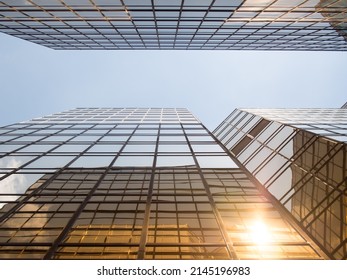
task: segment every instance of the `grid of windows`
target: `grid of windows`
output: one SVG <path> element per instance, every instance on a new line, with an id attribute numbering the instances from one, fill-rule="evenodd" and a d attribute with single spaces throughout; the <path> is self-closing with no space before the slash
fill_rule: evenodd
<path id="1" fill-rule="evenodd" d="M 77 109 L 30 121 L 2 127 L 0 162 L 0 204 L 0 258 L 51 259 L 96 259 L 100 258 L 113 259 L 317 259 L 328 258 L 297 225 L 292 218 L 274 201 L 266 190 L 255 185 L 234 162 L 221 143 L 198 121 L 186 109 L 139 109 L 86 108 Z M 120 120 L 109 123 L 105 120 L 121 116 Z M 176 122 L 171 122 L 171 114 L 176 114 Z M 131 118 L 134 114 L 138 120 L 135 124 Z M 152 121 L 155 113 L 157 121 Z M 148 115 L 150 122 L 145 121 Z"/>
<path id="2" fill-rule="evenodd" d="M 347 142 L 347 111 L 339 109 L 245 109 L 243 110 L 267 119 L 290 125 L 294 127 L 336 140 L 340 142 Z"/>
<path id="3" fill-rule="evenodd" d="M 347 34 L 346 16 L 347 8 L 345 0 L 240 0 L 205 0 L 201 1 L 185 0 L 166 1 L 162 0 L 145 0 L 141 1 L 123 0 L 106 1 L 100 0 L 85 0 L 81 1 L 67 0 L 1 0 L 0 5 L 0 31 L 36 43 L 55 49 L 184 49 L 255 50 L 340 50 L 345 51 Z"/>
<path id="4" fill-rule="evenodd" d="M 214 132 L 217 137 L 255 178 L 271 192 L 330 255 L 337 259 L 347 259 L 347 222 L 346 218 L 347 200 L 347 152 L 346 148 L 347 124 L 347 114 L 345 109 L 243 109 L 234 111 Z"/>
<path id="5" fill-rule="evenodd" d="M 0 233 L 1 240 L 0 258 L 19 258 L 96 259 L 100 258 L 115 259 L 228 259 L 232 258 L 249 259 L 320 259 L 319 254 L 281 215 L 271 202 L 255 187 L 241 170 L 205 169 L 201 172 L 194 167 L 181 168 L 132 169 L 122 168 L 105 170 L 97 169 L 74 170 L 66 169 L 58 174 L 44 175 L 18 200 L 5 206 L 2 210 Z M 148 209 L 148 198 L 151 187 L 151 201 Z"/>
<path id="6" fill-rule="evenodd" d="M 43 117 L 31 120 L 37 123 L 95 123 L 99 124 L 116 123 L 127 123 L 131 122 L 138 123 L 169 123 L 171 122 L 175 123 L 179 122 L 184 123 L 193 123 L 198 121 L 187 109 L 183 108 L 77 108 L 72 110 Z M 86 125 L 84 128 L 88 128 Z"/>

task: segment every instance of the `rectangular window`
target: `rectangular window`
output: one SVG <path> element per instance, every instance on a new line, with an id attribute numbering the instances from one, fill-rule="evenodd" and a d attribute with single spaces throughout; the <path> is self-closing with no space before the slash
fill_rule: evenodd
<path id="1" fill-rule="evenodd" d="M 128 144 L 128 146 L 127 144 L 123 150 L 123 152 L 139 152 L 137 153 L 145 152 L 149 152 L 154 153 L 155 151 L 155 145 L 134 145 Z"/>
<path id="2" fill-rule="evenodd" d="M 7 153 L 18 149 L 24 146 L 25 145 L 0 145 L 0 153 Z"/>
<path id="3" fill-rule="evenodd" d="M 95 145 L 88 150 L 87 153 L 102 153 L 106 152 L 111 153 L 115 153 L 119 151 L 121 149 L 122 145 L 110 145 L 98 143 L 98 144 Z"/>
<path id="4" fill-rule="evenodd" d="M 132 167 L 151 167 L 153 163 L 153 157 L 151 156 L 131 156 L 127 155 L 129 156 L 119 156 L 115 162 L 114 165 L 115 167 L 120 166 L 118 167 L 123 167 L 127 166 Z"/>
<path id="5" fill-rule="evenodd" d="M 234 161 L 228 156 L 197 156 L 197 159 L 201 168 L 238 168 L 238 167 Z"/>
<path id="6" fill-rule="evenodd" d="M 156 166 L 159 167 L 170 166 L 174 167 L 181 166 L 188 166 L 195 165 L 195 163 L 192 157 L 190 156 L 158 156 Z"/>
<path id="7" fill-rule="evenodd" d="M 178 145 L 180 144 L 172 145 L 166 145 L 162 143 L 161 142 L 158 148 L 158 152 L 169 152 L 173 153 L 180 152 L 186 152 L 184 153 L 190 152 L 189 146 L 187 145 Z"/>
<path id="8" fill-rule="evenodd" d="M 249 136 L 246 135 L 231 151 L 236 157 L 252 140 Z"/>
<path id="9" fill-rule="evenodd" d="M 69 166 L 72 167 L 77 167 L 86 168 L 86 167 L 90 168 L 94 167 L 97 168 L 104 167 L 108 167 L 111 162 L 114 158 L 113 156 L 81 156 L 74 162 Z"/>
<path id="10" fill-rule="evenodd" d="M 62 168 L 74 158 L 73 156 L 45 156 L 36 160 L 27 166 L 27 168 Z"/>
<path id="11" fill-rule="evenodd" d="M 17 168 L 23 165 L 33 159 L 35 157 L 25 156 L 6 156 L 8 157 L 1 158 L 0 161 L 0 168 Z"/>
<path id="12" fill-rule="evenodd" d="M 38 145 L 31 145 L 20 150 L 20 152 L 46 152 L 54 148 L 55 147 L 57 146 L 55 145 L 40 145 L 36 144 Z"/>
<path id="13" fill-rule="evenodd" d="M 113 135 L 115 136 L 106 136 L 102 138 L 101 138 L 100 142 L 120 142 L 127 141 L 129 137 L 130 136 L 117 135 Z"/>

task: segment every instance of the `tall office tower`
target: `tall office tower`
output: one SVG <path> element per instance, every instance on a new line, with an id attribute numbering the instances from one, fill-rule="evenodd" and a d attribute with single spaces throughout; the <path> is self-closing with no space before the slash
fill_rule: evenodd
<path id="1" fill-rule="evenodd" d="M 0 258 L 5 259 L 85 259 L 324 259 L 329 258 L 298 225 L 291 215 L 286 212 L 281 204 L 262 187 L 254 183 L 249 175 L 236 165 L 225 147 L 186 109 L 96 108 L 82 108 L 6 126 L 0 128 L 0 186 L 2 207 L 0 211 Z"/>
<path id="2" fill-rule="evenodd" d="M 0 0 L 0 31 L 53 49 L 164 49 L 247 50 L 316 50 L 347 51 L 347 27 L 346 22 L 347 0 L 341 0 L 178 0 L 25 0 Z"/>
<path id="3" fill-rule="evenodd" d="M 347 109 L 243 109 L 234 111 L 214 132 L 216 136 L 239 162 L 270 192 L 274 195 L 293 217 L 298 221 L 301 226 L 325 251 L 331 258 L 340 259 L 347 259 L 347 151 Z"/>

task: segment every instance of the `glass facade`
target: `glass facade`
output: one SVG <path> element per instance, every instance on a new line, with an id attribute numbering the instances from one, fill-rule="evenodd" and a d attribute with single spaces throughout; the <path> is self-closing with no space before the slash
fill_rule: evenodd
<path id="1" fill-rule="evenodd" d="M 248 173 L 239 167 L 224 146 L 187 109 L 129 108 L 79 108 L 65 112 L 6 126 L 0 128 L 0 259 L 242 259 L 325 259 L 329 257 L 270 194 L 266 189 L 255 182 Z"/>
<path id="2" fill-rule="evenodd" d="M 347 152 L 346 148 L 347 138 L 347 111 L 343 109 L 241 109 L 233 112 L 214 132 L 216 136 L 248 171 L 259 182 L 275 197 L 300 224 L 303 229 L 320 245 L 331 258 L 340 259 L 347 259 L 347 218 L 346 214 L 347 202 Z"/>
<path id="3" fill-rule="evenodd" d="M 15 0 L 0 0 L 0 31 L 54 49 L 171 49 L 264 50 L 322 50 L 347 51 L 347 29 L 346 20 L 347 4 L 346 0 L 198 0 L 144 0 L 140 1 L 130 0 Z"/>

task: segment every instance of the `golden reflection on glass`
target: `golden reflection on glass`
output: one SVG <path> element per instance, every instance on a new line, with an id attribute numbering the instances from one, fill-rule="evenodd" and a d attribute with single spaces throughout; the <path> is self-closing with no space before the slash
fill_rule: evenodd
<path id="1" fill-rule="evenodd" d="M 343 259 L 347 258 L 345 212 L 346 214 L 346 164 L 347 160 L 346 143 L 336 138 L 338 134 L 346 138 L 347 133 L 346 129 L 347 111 L 342 109 L 244 109 L 235 111 L 224 123 L 228 123 L 224 130 L 237 129 L 242 136 L 228 148 L 247 169 L 291 214 L 300 224 L 300 226 L 314 238 L 314 242 L 330 253 L 330 258 Z M 245 125 L 236 117 L 241 114 L 249 120 L 261 117 L 267 120 L 267 124 L 261 125 L 262 121 L 257 122 L 254 127 Z M 223 130 L 218 129 L 218 137 L 227 146 L 233 138 L 222 138 L 225 134 Z M 258 237 L 267 230 L 258 223 Z M 248 136 L 257 129 L 259 134 L 254 134 L 252 139 Z M 248 139 L 245 143 L 244 139 Z"/>
<path id="2" fill-rule="evenodd" d="M 87 109 L 73 110 L 41 119 L 35 123 L 29 122 L 20 124 L 26 128 L 42 123 L 54 125 L 69 122 L 72 126 L 64 130 L 69 139 L 78 139 L 72 145 L 68 139 L 54 138 L 54 147 L 60 148 L 68 145 L 69 149 L 57 152 L 42 149 L 24 153 L 30 159 L 32 155 L 39 159 L 29 165 L 5 167 L 3 172 L 16 179 L 10 183 L 21 182 L 16 175 L 31 177 L 17 200 L 11 201 L 0 210 L 0 258 L 53 259 L 321 259 L 325 257 L 301 232 L 294 229 L 292 223 L 279 207 L 254 184 L 246 173 L 235 165 L 233 161 L 206 129 L 198 133 L 190 133 L 203 127 L 187 110 L 175 109 Z M 105 133 L 102 122 L 118 116 L 126 120 L 130 118 L 133 123 L 111 124 L 112 135 Z M 80 132 L 107 136 L 107 141 L 86 138 L 75 138 Z M 257 129 L 251 130 L 250 136 L 255 137 L 269 124 L 263 120 Z M 156 114 L 157 123 L 153 124 L 154 115 L 148 119 L 146 113 Z M 173 114 L 177 115 L 176 123 L 171 124 Z M 57 159 L 62 159 L 60 167 L 55 165 Z M 16 174 L 11 174 L 13 168 L 20 168 Z M 25 144 L 32 145 L 30 138 Z M 157 134 L 152 138 L 148 139 L 150 134 Z M 136 141 L 130 140 L 137 134 Z M 100 148 L 91 150 L 95 145 Z M 172 138 L 177 134 L 179 139 Z M 83 149 L 78 149 L 83 143 Z M 17 133 L 21 134 L 19 127 Z"/>
<path id="3" fill-rule="evenodd" d="M 249 227 L 251 239 L 255 244 L 260 246 L 269 243 L 271 240 L 271 236 L 268 228 L 266 224 L 261 220 L 257 220 L 253 222 Z"/>

